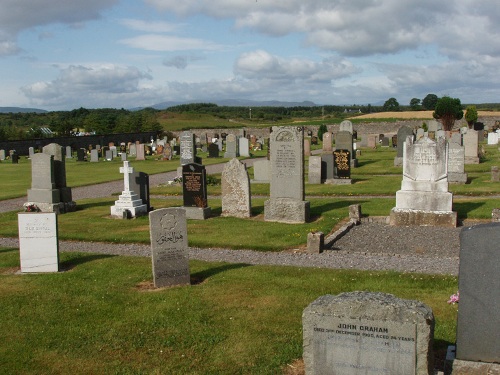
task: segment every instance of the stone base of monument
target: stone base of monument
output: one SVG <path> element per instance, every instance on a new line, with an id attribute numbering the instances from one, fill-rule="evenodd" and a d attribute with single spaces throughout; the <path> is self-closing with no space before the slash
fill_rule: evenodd
<path id="1" fill-rule="evenodd" d="M 404 209 L 392 208 L 390 215 L 389 224 L 395 226 L 409 226 L 413 225 L 420 226 L 435 226 L 456 228 L 457 224 L 457 213 L 453 211 L 428 211 Z"/>
<path id="2" fill-rule="evenodd" d="M 394 166 L 402 166 L 403 164 L 403 157 L 397 157 L 397 155 L 394 159 Z"/>
<path id="3" fill-rule="evenodd" d="M 274 199 L 265 200 L 264 213 L 264 220 L 267 221 L 289 223 L 295 224 L 298 223 L 305 223 L 309 220 L 310 214 L 310 202 L 287 198 L 278 198 Z"/>
<path id="4" fill-rule="evenodd" d="M 185 209 L 186 213 L 186 219 L 200 220 L 204 220 L 208 219 L 211 215 L 211 208 L 209 207 L 202 208 L 196 207 L 188 207 L 184 206 L 183 208 Z"/>
<path id="5" fill-rule="evenodd" d="M 352 179 L 338 178 L 334 178 L 332 179 L 327 179 L 323 182 L 326 184 L 341 185 L 348 185 L 352 184 Z"/>
<path id="6" fill-rule="evenodd" d="M 38 208 L 39 212 L 48 213 L 52 213 L 61 214 L 66 212 L 63 202 L 55 203 L 50 203 L 40 202 L 30 201 L 25 203 L 23 206 L 26 207 L 31 206 L 35 206 Z"/>
<path id="7" fill-rule="evenodd" d="M 448 351 L 445 364 L 444 373 L 446 375 L 500 375 L 500 363 L 492 363 L 472 361 L 456 359 L 455 356 L 455 346 L 448 347 Z"/>
<path id="8" fill-rule="evenodd" d="M 464 164 L 479 164 L 480 162 L 480 161 L 479 157 L 477 157 L 465 156 Z"/>
<path id="9" fill-rule="evenodd" d="M 129 212 L 131 217 L 135 217 L 144 215 L 148 215 L 147 205 L 144 204 L 138 195 L 134 193 L 130 194 L 125 193 L 119 196 L 119 200 L 115 201 L 115 205 L 111 207 L 111 216 L 119 218 L 125 218 L 129 217 Z"/>
<path id="10" fill-rule="evenodd" d="M 448 173 L 448 182 L 450 183 L 461 184 L 465 184 L 467 181 L 468 177 L 467 173 Z"/>

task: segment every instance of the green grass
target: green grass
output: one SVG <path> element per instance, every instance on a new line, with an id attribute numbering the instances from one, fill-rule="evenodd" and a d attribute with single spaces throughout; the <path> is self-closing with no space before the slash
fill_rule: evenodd
<path id="1" fill-rule="evenodd" d="M 41 275 L 16 275 L 11 271 L 18 266 L 19 253 L 14 249 L 2 249 L 0 253 L 0 334 L 2 338 L 0 349 L 2 372 L 16 374 L 210 374 L 279 374 L 290 364 L 302 357 L 302 328 L 301 315 L 304 308 L 319 296 L 358 290 L 389 292 L 401 298 L 421 300 L 432 308 L 436 319 L 435 350 L 442 359 L 447 346 L 455 341 L 456 307 L 446 304 L 449 295 L 456 292 L 457 278 L 453 277 L 377 272 L 348 271 L 274 266 L 251 266 L 243 264 L 212 263 L 190 261 L 192 286 L 151 291 L 147 288 L 152 282 L 151 259 L 78 253 L 61 253 L 61 266 L 66 272 Z"/>

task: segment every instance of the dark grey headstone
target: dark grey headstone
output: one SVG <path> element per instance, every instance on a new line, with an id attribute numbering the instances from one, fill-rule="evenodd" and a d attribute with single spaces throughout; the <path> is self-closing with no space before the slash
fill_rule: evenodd
<path id="1" fill-rule="evenodd" d="M 414 134 L 412 129 L 406 126 L 402 126 L 398 131 L 397 136 L 397 157 L 403 157 L 404 143 L 405 142 L 406 142 L 407 137 L 410 136 L 414 137 Z"/>
<path id="2" fill-rule="evenodd" d="M 183 205 L 187 207 L 193 207 L 204 208 L 208 206 L 207 202 L 206 177 L 206 170 L 204 166 L 196 163 L 191 163 L 182 166 L 183 199 Z"/>
<path id="3" fill-rule="evenodd" d="M 351 179 L 351 155 L 349 150 L 341 150 L 337 149 L 333 152 L 334 166 L 334 178 L 345 179 Z"/>
<path id="4" fill-rule="evenodd" d="M 79 148 L 77 151 L 77 161 L 81 162 L 85 161 L 86 149 L 82 148 Z"/>
<path id="5" fill-rule="evenodd" d="M 456 358 L 462 360 L 500 363 L 500 258 L 499 254 L 500 232 L 500 222 L 463 228 L 460 234 L 461 245 L 460 250 L 459 285 L 460 298 L 458 313 L 456 349 Z"/>
<path id="6" fill-rule="evenodd" d="M 212 143 L 208 145 L 208 157 L 211 158 L 217 158 L 220 156 L 219 153 L 219 147 L 217 143 Z"/>
<path id="7" fill-rule="evenodd" d="M 331 154 L 327 154 L 321 155 L 321 178 L 323 181 L 331 179 L 335 178 L 334 177 L 334 158 L 333 153 L 329 153 Z"/>
<path id="8" fill-rule="evenodd" d="M 190 275 L 188 253 L 187 224 L 185 210 L 182 208 L 163 208 L 149 213 L 150 227 L 150 234 L 154 287 L 161 287 L 183 285 L 190 285 Z"/>
<path id="9" fill-rule="evenodd" d="M 133 171 L 129 176 L 129 184 L 130 190 L 136 193 L 141 199 L 143 204 L 147 205 L 148 213 L 151 209 L 150 202 L 150 193 L 149 176 L 146 172 Z"/>

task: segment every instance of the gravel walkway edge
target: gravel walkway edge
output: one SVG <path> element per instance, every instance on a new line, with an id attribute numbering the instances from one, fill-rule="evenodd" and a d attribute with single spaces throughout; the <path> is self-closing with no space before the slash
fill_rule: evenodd
<path id="1" fill-rule="evenodd" d="M 345 269 L 369 271 L 394 271 L 398 272 L 449 275 L 458 275 L 459 257 L 430 257 L 400 254 L 396 255 L 382 254 L 372 254 L 327 250 L 320 254 L 312 254 L 301 252 L 262 252 L 251 250 L 234 250 L 209 248 L 205 249 L 189 247 L 189 254 L 190 259 L 212 262 L 218 262 L 237 263 L 255 265 L 269 265 L 303 267 L 334 269 Z M 149 245 L 139 244 L 117 244 L 93 242 L 59 241 L 60 251 L 69 251 L 95 253 L 115 255 L 148 257 L 151 253 Z M 19 242 L 17 238 L 0 238 L 0 247 L 19 247 Z"/>

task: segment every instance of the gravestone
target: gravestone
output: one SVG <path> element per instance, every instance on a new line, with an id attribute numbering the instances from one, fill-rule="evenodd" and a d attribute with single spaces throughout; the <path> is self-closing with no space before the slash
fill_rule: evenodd
<path id="1" fill-rule="evenodd" d="M 271 178 L 270 161 L 266 159 L 264 160 L 258 160 L 254 161 L 253 165 L 254 177 L 252 181 L 252 182 L 257 183 L 270 183 Z"/>
<path id="2" fill-rule="evenodd" d="M 164 147 L 163 154 L 163 160 L 171 160 L 172 158 L 172 148 L 170 144 L 168 143 L 166 143 Z"/>
<path id="3" fill-rule="evenodd" d="M 322 150 L 325 152 L 330 152 L 333 150 L 332 145 L 332 134 L 331 132 L 327 132 L 323 134 L 323 141 Z"/>
<path id="4" fill-rule="evenodd" d="M 357 167 L 357 161 L 354 150 L 353 145 L 353 140 L 352 135 L 350 132 L 346 131 L 342 131 L 338 133 L 337 133 L 335 141 L 335 149 L 338 150 L 348 150 L 351 156 L 350 162 L 351 164 L 352 169 L 353 168 Z"/>
<path id="5" fill-rule="evenodd" d="M 426 375 L 434 374 L 432 345 L 433 341 L 434 317 L 431 308 L 418 301 L 401 299 L 389 294 L 373 292 L 352 292 L 336 295 L 325 295 L 318 298 L 303 311 L 303 356 L 306 375 L 359 375 L 363 374 Z"/>
<path id="6" fill-rule="evenodd" d="M 212 143 L 208 145 L 208 157 L 211 158 L 216 158 L 220 157 L 219 152 L 219 147 L 216 143 Z"/>
<path id="7" fill-rule="evenodd" d="M 15 150 L 11 153 L 11 156 L 10 154 L 12 164 L 18 164 L 19 160 L 19 156 Z"/>
<path id="8" fill-rule="evenodd" d="M 99 151 L 96 149 L 92 149 L 90 153 L 90 162 L 99 162 Z"/>
<path id="9" fill-rule="evenodd" d="M 330 153 L 321 155 L 321 178 L 322 182 L 329 182 L 329 181 L 334 179 L 334 159 L 333 152 Z"/>
<path id="10" fill-rule="evenodd" d="M 308 173 L 308 183 L 311 184 L 321 184 L 322 161 L 322 156 L 310 156 L 309 158 Z"/>
<path id="11" fill-rule="evenodd" d="M 181 165 L 191 164 L 195 162 L 196 153 L 196 149 L 194 139 L 194 134 L 189 131 L 183 131 L 180 136 L 180 161 Z"/>
<path id="12" fill-rule="evenodd" d="M 29 147 L 28 152 L 29 155 L 28 156 L 30 159 L 35 153 L 34 147 Z"/>
<path id="13" fill-rule="evenodd" d="M 130 144 L 129 148 L 129 152 L 130 156 L 134 156 L 135 158 L 136 154 L 136 149 L 137 145 L 133 143 L 134 144 Z"/>
<path id="14" fill-rule="evenodd" d="M 58 236 L 57 215 L 55 212 L 47 213 L 18 213 L 19 246 L 21 273 L 34 273 L 59 272 L 59 251 Z"/>
<path id="15" fill-rule="evenodd" d="M 417 141 L 424 137 L 425 133 L 425 130 L 422 128 L 418 128 L 417 131 L 416 135 L 416 139 Z"/>
<path id="16" fill-rule="evenodd" d="M 398 143 L 397 142 L 398 138 L 397 134 L 396 134 L 391 137 L 391 144 L 393 148 L 397 148 Z"/>
<path id="17" fill-rule="evenodd" d="M 226 150 L 224 154 L 224 158 L 234 158 L 239 156 L 237 148 L 237 143 L 236 136 L 233 134 L 228 134 L 226 137 Z"/>
<path id="18" fill-rule="evenodd" d="M 464 145 L 462 143 L 462 134 L 459 132 L 452 132 L 451 134 L 450 141 L 460 145 Z"/>
<path id="19" fill-rule="evenodd" d="M 448 142 L 448 183 L 466 184 L 468 176 L 464 169 L 465 158 L 465 154 L 464 147 L 460 145 L 453 142 Z"/>
<path id="20" fill-rule="evenodd" d="M 72 157 L 72 151 L 71 146 L 66 146 L 65 156 L 67 159 L 71 159 Z"/>
<path id="21" fill-rule="evenodd" d="M 396 207 L 391 210 L 390 217 L 390 224 L 398 226 L 415 225 L 425 226 L 429 225 L 451 227 L 457 227 L 457 213 L 452 210 L 452 194 L 448 191 L 447 168 L 448 153 L 446 139 L 440 138 L 436 142 L 426 137 L 414 143 L 410 135 L 405 142 L 403 169 L 403 178 L 401 188 L 396 194 Z"/>
<path id="22" fill-rule="evenodd" d="M 0 161 L 4 161 L 6 158 L 6 154 L 4 149 L 1 149 L 0 152 Z"/>
<path id="23" fill-rule="evenodd" d="M 136 161 L 140 161 L 145 160 L 145 145 L 141 143 L 140 144 L 136 144 Z"/>
<path id="24" fill-rule="evenodd" d="M 405 143 L 408 136 L 412 137 L 412 139 L 414 139 L 414 135 L 413 131 L 410 127 L 404 126 L 403 126 L 399 128 L 397 135 L 397 154 L 394 160 L 394 166 L 402 166 L 403 162 L 403 159 L 404 141 Z"/>
<path id="25" fill-rule="evenodd" d="M 208 218 L 212 212 L 209 206 L 208 208 L 207 193 L 206 170 L 203 165 L 195 163 L 190 163 L 182 166 L 183 203 L 183 205 L 186 211 L 186 217 L 189 219 L 194 219 L 203 220 Z"/>
<path id="26" fill-rule="evenodd" d="M 123 167 L 120 167 L 120 171 L 124 176 L 123 180 L 124 182 L 124 188 L 119 198 L 111 208 L 111 216 L 119 218 L 129 218 L 148 214 L 147 207 L 142 201 L 138 194 L 130 189 L 130 176 L 135 170 L 130 166 L 128 161 L 123 161 Z"/>
<path id="27" fill-rule="evenodd" d="M 494 182 L 500 182 L 500 170 L 498 166 L 492 166 L 491 169 L 491 181 Z"/>
<path id="28" fill-rule="evenodd" d="M 86 153 L 86 149 L 82 148 L 79 148 L 77 151 L 77 161 L 80 162 L 84 162 L 85 160 Z"/>
<path id="29" fill-rule="evenodd" d="M 373 134 L 369 134 L 368 136 L 367 134 L 367 147 L 370 148 L 374 149 L 377 147 L 377 143 L 378 135 Z"/>
<path id="30" fill-rule="evenodd" d="M 495 132 L 490 132 L 489 134 L 488 132 L 488 136 L 487 143 L 489 145 L 494 145 L 498 144 L 498 134 Z"/>
<path id="31" fill-rule="evenodd" d="M 112 158 L 116 158 L 118 155 L 117 147 L 113 145 L 114 146 L 110 146 L 109 149 L 110 150 L 112 154 Z"/>
<path id="32" fill-rule="evenodd" d="M 248 173 L 245 164 L 241 163 L 238 159 L 234 158 L 227 163 L 226 163 L 222 172 L 221 183 L 222 216 L 229 217 L 247 218 L 251 216 L 251 200 L 250 183 Z"/>
<path id="33" fill-rule="evenodd" d="M 105 155 L 105 160 L 108 161 L 112 161 L 113 159 L 113 154 L 112 150 L 106 150 Z"/>
<path id="34" fill-rule="evenodd" d="M 149 213 L 151 250 L 152 258 L 152 267 L 154 286 L 157 288 L 184 285 L 190 285 L 190 276 L 188 252 L 187 224 L 185 210 L 181 208 L 163 208 Z"/>
<path id="35" fill-rule="evenodd" d="M 290 126 L 278 127 L 274 126 L 270 135 L 270 160 L 271 164 L 270 199 L 265 201 L 264 210 L 264 217 L 265 221 L 272 221 L 290 223 L 304 223 L 308 221 L 309 217 L 309 202 L 304 200 L 305 196 L 304 187 L 304 145 L 303 128 Z"/>
<path id="36" fill-rule="evenodd" d="M 248 157 L 250 156 L 249 151 L 249 141 L 248 139 L 244 137 L 240 137 L 238 140 L 239 143 L 238 147 L 240 156 L 244 157 Z"/>
<path id="37" fill-rule="evenodd" d="M 27 198 L 28 202 L 24 205 L 31 204 L 35 205 L 43 212 L 54 212 L 58 213 L 63 211 L 63 204 L 60 204 L 60 192 L 56 187 L 54 171 L 54 156 L 44 153 L 36 153 L 31 160 L 31 172 L 32 178 L 31 187 L 27 192 Z"/>
<path id="38" fill-rule="evenodd" d="M 462 139 L 463 145 L 465 149 L 465 164 L 479 164 L 478 149 L 478 132 L 474 130 L 470 129 L 466 132 L 468 133 L 463 134 Z"/>
<path id="39" fill-rule="evenodd" d="M 346 184 L 351 184 L 351 155 L 349 150 L 336 149 L 333 153 L 334 165 L 334 182 L 332 183 L 339 184 L 337 183 Z"/>
<path id="40" fill-rule="evenodd" d="M 353 132 L 353 126 L 352 122 L 348 120 L 345 120 L 341 122 L 339 126 L 339 131 L 348 131 L 352 136 Z"/>
<path id="41" fill-rule="evenodd" d="M 150 199 L 150 191 L 149 176 L 146 172 L 133 171 L 129 176 L 129 186 L 130 190 L 138 194 L 143 204 L 145 204 L 148 212 L 151 210 Z"/>
<path id="42" fill-rule="evenodd" d="M 468 374 L 472 375 L 500 373 L 500 277 L 500 259 L 498 252 L 498 244 L 500 240 L 500 223 L 492 223 L 463 228 L 460 234 L 459 290 L 460 294 L 457 325 L 456 346 L 456 358 L 453 364 L 453 374 Z"/>
<path id="43" fill-rule="evenodd" d="M 119 155 L 121 156 L 121 160 L 122 162 L 127 160 L 127 154 L 124 152 L 123 152 Z"/>
<path id="44" fill-rule="evenodd" d="M 307 253 L 316 254 L 322 253 L 323 252 L 324 244 L 324 233 L 322 232 L 310 232 L 307 236 Z"/>
<path id="45" fill-rule="evenodd" d="M 381 141 L 381 146 L 384 147 L 389 147 L 389 138 L 387 137 L 383 137 Z"/>
<path id="46" fill-rule="evenodd" d="M 311 154 L 311 148 L 310 139 L 304 139 L 304 156 L 310 156 Z"/>

